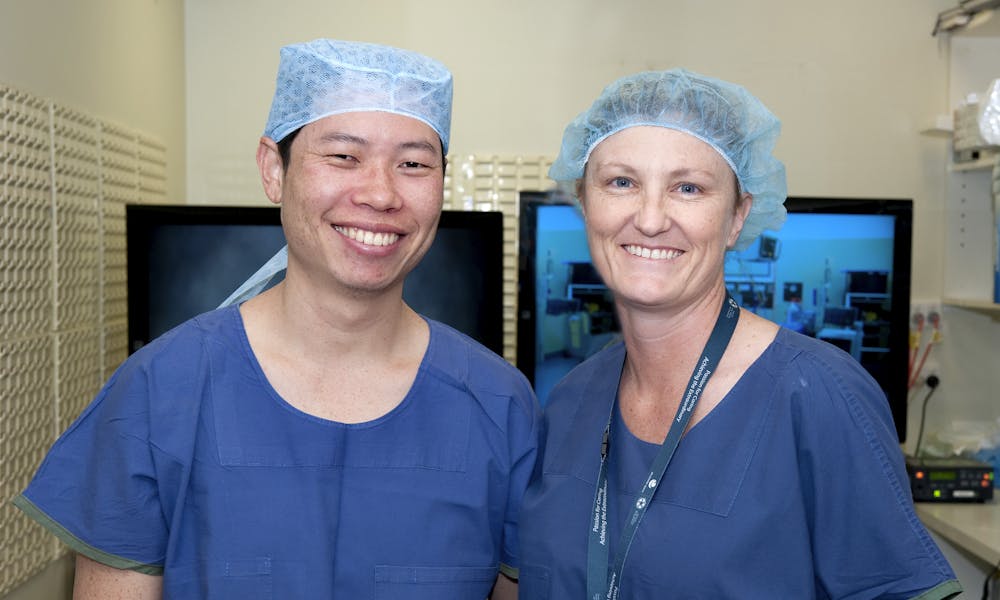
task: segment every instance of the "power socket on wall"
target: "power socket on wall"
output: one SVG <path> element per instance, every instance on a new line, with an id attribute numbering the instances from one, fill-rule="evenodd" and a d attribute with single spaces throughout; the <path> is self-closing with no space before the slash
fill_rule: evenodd
<path id="1" fill-rule="evenodd" d="M 934 347 L 943 337 L 944 323 L 942 305 L 940 300 L 912 300 L 910 310 L 910 341 L 911 387 L 916 388 L 925 384 L 927 377 L 931 375 L 939 375 L 939 365 Z"/>

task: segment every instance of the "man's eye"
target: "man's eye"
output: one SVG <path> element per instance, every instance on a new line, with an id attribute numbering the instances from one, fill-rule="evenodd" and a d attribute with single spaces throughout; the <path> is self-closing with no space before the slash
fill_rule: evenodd
<path id="1" fill-rule="evenodd" d="M 406 161 L 401 164 L 405 168 L 422 168 L 427 166 L 416 161 Z"/>

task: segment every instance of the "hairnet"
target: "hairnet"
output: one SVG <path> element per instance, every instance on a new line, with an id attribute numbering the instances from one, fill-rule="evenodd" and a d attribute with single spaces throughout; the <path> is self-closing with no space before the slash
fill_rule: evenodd
<path id="1" fill-rule="evenodd" d="M 980 104 L 978 121 L 980 133 L 982 137 L 987 143 L 995 145 L 1000 145 L 1000 79 L 996 79 L 990 85 L 985 99 L 981 100 Z"/>
<path id="2" fill-rule="evenodd" d="M 449 143 L 453 84 L 451 74 L 445 66 L 433 59 L 411 51 L 369 43 L 319 39 L 310 42 L 285 46 L 281 50 L 275 92 L 264 134 L 277 142 L 302 126 L 330 115 L 348 112 L 383 111 L 411 117 L 426 123 L 439 135 L 446 154 Z"/>
<path id="3" fill-rule="evenodd" d="M 657 72 L 644 72 L 622 78 L 609 85 L 591 107 L 566 126 L 559 155 L 550 168 L 549 177 L 558 182 L 572 181 L 582 177 L 586 163 L 593 149 L 606 138 L 624 129 L 635 126 L 659 126 L 688 133 L 713 147 L 731 166 L 743 191 L 753 195 L 753 205 L 734 249 L 744 249 L 765 229 L 778 229 L 785 220 L 786 179 L 784 165 L 771 154 L 780 131 L 780 121 L 756 98 L 740 86 L 680 69 Z"/>

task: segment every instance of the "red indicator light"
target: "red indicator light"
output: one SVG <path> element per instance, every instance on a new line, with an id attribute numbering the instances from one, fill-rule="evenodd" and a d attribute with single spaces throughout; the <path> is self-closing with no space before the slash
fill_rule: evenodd
<path id="1" fill-rule="evenodd" d="M 923 471 L 916 471 L 915 474 L 916 479 L 923 479 L 925 475 Z"/>

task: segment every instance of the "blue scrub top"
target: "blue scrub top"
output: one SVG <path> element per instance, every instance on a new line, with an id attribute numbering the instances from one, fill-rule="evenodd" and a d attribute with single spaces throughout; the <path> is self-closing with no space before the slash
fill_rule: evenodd
<path id="1" fill-rule="evenodd" d="M 961 590 L 951 569 L 913 511 L 905 467 L 888 406 L 878 385 L 849 355 L 824 342 L 782 329 L 773 343 L 749 369 L 719 405 L 689 431 L 681 441 L 634 539 L 622 576 L 621 597 L 632 600 L 672 598 L 754 599 L 899 598 L 949 598 Z M 520 598 L 531 600 L 585 598 L 588 541 L 603 431 L 617 393 L 626 348 L 620 344 L 594 356 L 571 372 L 553 391 L 545 412 L 543 461 L 526 494 L 522 509 Z M 615 411 L 609 454 L 609 538 L 612 558 L 616 552 L 620 533 L 659 446 L 635 438 Z"/>
<path id="2" fill-rule="evenodd" d="M 128 359 L 87 409 L 55 444 L 25 492 L 14 502 L 82 553 L 111 565 L 164 576 L 165 598 L 345 598 L 484 599 L 489 593 L 501 563 L 514 568 L 519 565 L 517 531 L 520 502 L 536 458 L 540 413 L 527 381 L 516 369 L 466 336 L 430 320 L 430 343 L 411 390 L 399 406 L 380 419 L 360 424 L 340 424 L 305 414 L 285 402 L 269 385 L 249 346 L 237 306 L 201 315 L 158 339 Z"/>

